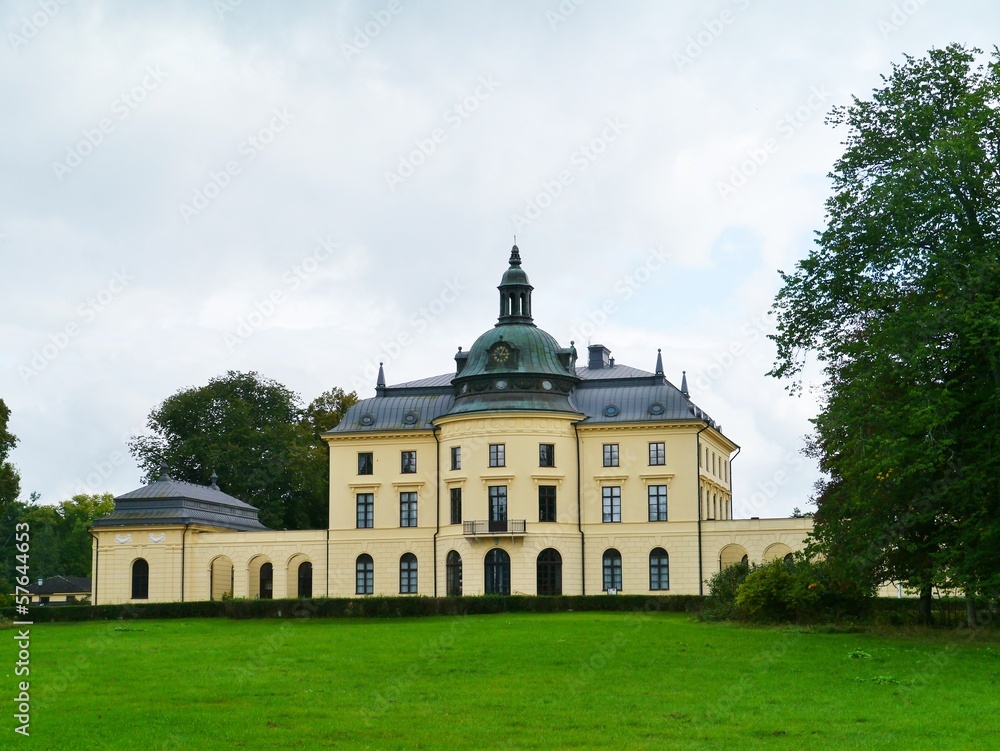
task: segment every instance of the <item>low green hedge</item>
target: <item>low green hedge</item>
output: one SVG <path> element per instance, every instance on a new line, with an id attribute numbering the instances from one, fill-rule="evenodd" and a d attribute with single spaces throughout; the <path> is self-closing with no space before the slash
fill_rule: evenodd
<path id="1" fill-rule="evenodd" d="M 392 596 L 386 597 L 331 598 L 286 600 L 243 600 L 155 603 L 112 605 L 32 606 L 27 616 L 18 616 L 18 620 L 28 620 L 36 623 L 96 620 L 213 617 L 238 619 L 255 618 L 374 618 L 485 614 L 519 612 L 620 611 L 699 612 L 704 598 L 696 595 L 675 595 L 657 596 L 600 594 L 589 596 L 534 597 L 530 596 L 479 596 L 444 598 Z M 14 619 L 12 608 L 5 608 L 0 615 L 7 619 Z"/>

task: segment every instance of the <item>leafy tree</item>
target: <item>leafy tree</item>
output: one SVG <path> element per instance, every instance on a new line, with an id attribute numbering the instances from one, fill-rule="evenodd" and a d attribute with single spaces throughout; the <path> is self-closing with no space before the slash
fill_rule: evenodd
<path id="1" fill-rule="evenodd" d="M 872 588 L 882 580 L 898 579 L 920 590 L 923 617 L 929 621 L 933 585 L 957 586 L 971 593 L 990 594 L 1000 590 L 1000 496 L 994 479 L 1000 466 L 1000 93 L 1000 50 L 978 65 L 979 50 L 953 45 L 895 65 L 871 99 L 834 109 L 828 121 L 848 129 L 845 150 L 832 171 L 833 195 L 826 203 L 827 225 L 810 254 L 788 275 L 775 301 L 777 359 L 771 375 L 790 379 L 793 393 L 806 356 L 813 353 L 826 370 L 821 407 L 807 452 L 817 458 L 826 475 L 817 488 L 814 547 L 844 573 Z"/>
<path id="2" fill-rule="evenodd" d="M 96 519 L 109 515 L 114 509 L 114 497 L 110 492 L 101 494 L 77 494 L 67 501 L 60 502 L 58 506 L 59 521 L 57 526 L 59 543 L 60 573 L 69 576 L 90 576 L 92 565 L 92 538 L 88 529 Z"/>
<path id="3" fill-rule="evenodd" d="M 300 396 L 279 383 L 256 374 L 231 371 L 210 381 L 206 386 L 178 391 L 151 412 L 147 424 L 154 435 L 133 437 L 129 445 L 148 482 L 159 477 L 161 460 L 166 462 L 173 478 L 207 485 L 214 469 L 223 490 L 259 508 L 261 521 L 268 526 L 291 529 L 323 527 L 327 522 L 329 473 L 326 446 L 318 434 L 336 425 L 348 407 L 356 401 L 356 396 L 333 388 L 302 409 Z"/>
<path id="4" fill-rule="evenodd" d="M 4 401 L 0 398 L 0 506 L 4 506 L 16 500 L 20 493 L 20 478 L 15 468 L 8 460 L 9 455 L 17 443 L 17 438 L 8 429 L 10 411 Z"/>
<path id="5" fill-rule="evenodd" d="M 16 500 L 6 505 L 0 520 L 0 535 L 5 543 L 0 550 L 0 582 L 4 593 L 13 592 L 14 573 L 16 565 L 15 526 L 21 522 L 29 524 L 30 538 L 29 568 L 31 580 L 45 579 L 56 575 L 90 577 L 92 568 L 92 538 L 87 529 L 95 519 L 108 515 L 114 508 L 113 496 L 109 493 L 98 495 L 81 494 L 55 505 L 41 504 L 37 493 L 32 493 L 28 502 Z"/>

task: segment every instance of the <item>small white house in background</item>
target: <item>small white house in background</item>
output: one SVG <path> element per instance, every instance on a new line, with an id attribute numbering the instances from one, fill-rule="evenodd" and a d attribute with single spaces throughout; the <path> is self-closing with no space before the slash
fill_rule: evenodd
<path id="1" fill-rule="evenodd" d="M 90 578 L 82 577 L 74 577 L 56 576 L 46 579 L 38 579 L 35 584 L 28 586 L 32 605 L 90 604 L 92 582 Z"/>

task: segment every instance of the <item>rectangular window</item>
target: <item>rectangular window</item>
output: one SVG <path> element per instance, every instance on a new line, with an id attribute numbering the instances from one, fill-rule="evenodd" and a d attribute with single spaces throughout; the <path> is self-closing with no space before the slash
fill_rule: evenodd
<path id="1" fill-rule="evenodd" d="M 649 464 L 652 466 L 661 465 L 665 464 L 665 442 L 651 442 L 649 445 Z"/>
<path id="2" fill-rule="evenodd" d="M 603 444 L 603 466 L 608 467 L 615 467 L 619 466 L 619 444 Z"/>
<path id="3" fill-rule="evenodd" d="M 505 444 L 489 444 L 489 467 L 505 467 Z"/>
<path id="4" fill-rule="evenodd" d="M 369 475 L 373 474 L 373 452 L 358 452 L 358 475 Z"/>
<path id="5" fill-rule="evenodd" d="M 450 453 L 451 455 L 451 470 L 461 470 L 461 447 L 451 447 Z"/>
<path id="6" fill-rule="evenodd" d="M 667 521 L 667 485 L 650 485 L 648 489 L 649 521 Z"/>
<path id="7" fill-rule="evenodd" d="M 416 451 L 401 451 L 401 473 L 416 473 Z"/>
<path id="8" fill-rule="evenodd" d="M 462 524 L 462 488 L 451 488 L 450 493 L 451 508 L 450 521 L 451 524 Z"/>
<path id="9" fill-rule="evenodd" d="M 373 528 L 373 516 L 374 494 L 370 493 L 360 493 L 356 495 L 357 519 L 357 528 Z"/>
<path id="10" fill-rule="evenodd" d="M 616 523 L 621 521 L 621 490 L 620 486 L 607 486 L 602 488 L 602 498 L 603 514 L 602 521 L 605 523 Z"/>
<path id="11" fill-rule="evenodd" d="M 554 467 L 554 444 L 539 444 L 539 467 Z"/>
<path id="12" fill-rule="evenodd" d="M 402 492 L 400 495 L 400 527 L 417 527 L 417 492 Z"/>
<path id="13" fill-rule="evenodd" d="M 539 510 L 539 522 L 556 522 L 556 486 L 539 486 L 538 490 Z"/>

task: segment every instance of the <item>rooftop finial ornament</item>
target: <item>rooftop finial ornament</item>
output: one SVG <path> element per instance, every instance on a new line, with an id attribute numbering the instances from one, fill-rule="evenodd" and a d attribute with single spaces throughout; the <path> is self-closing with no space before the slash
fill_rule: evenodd
<path id="1" fill-rule="evenodd" d="M 515 243 L 512 247 L 509 263 L 512 266 L 521 266 L 521 259 L 519 253 L 519 249 L 516 243 L 516 236 L 515 238 Z"/>
<path id="2" fill-rule="evenodd" d="M 657 352 L 658 352 L 656 361 L 655 372 L 656 375 L 664 375 L 664 372 L 662 358 L 661 349 L 658 348 Z"/>
<path id="3" fill-rule="evenodd" d="M 160 466 L 161 474 L 157 481 L 171 481 L 172 479 L 169 473 L 168 465 L 165 459 L 161 459 Z"/>
<path id="4" fill-rule="evenodd" d="M 220 489 L 217 483 L 218 477 L 214 468 L 213 467 L 212 473 L 210 477 L 210 483 L 211 483 L 209 487 L 214 490 L 220 490 Z"/>

